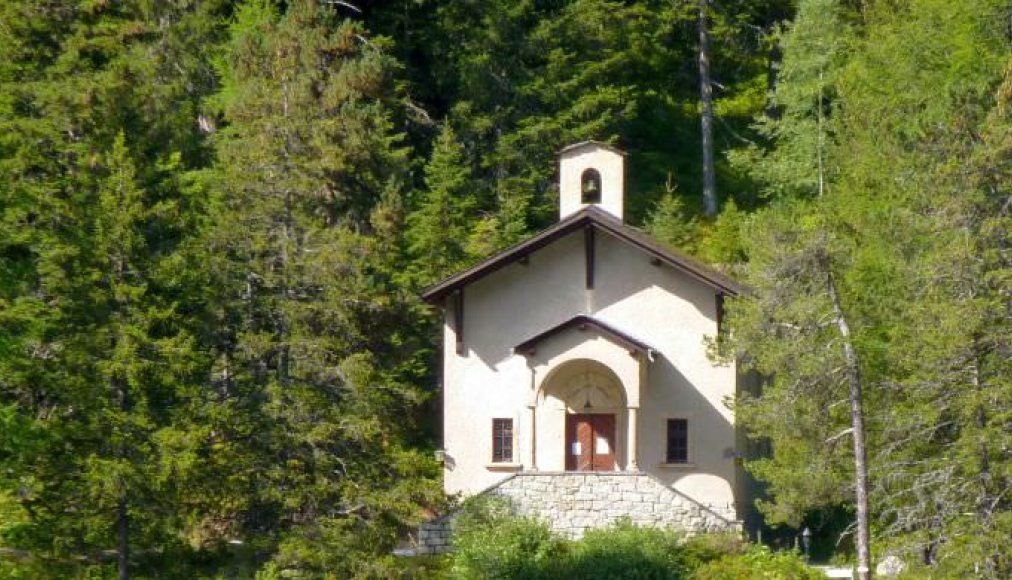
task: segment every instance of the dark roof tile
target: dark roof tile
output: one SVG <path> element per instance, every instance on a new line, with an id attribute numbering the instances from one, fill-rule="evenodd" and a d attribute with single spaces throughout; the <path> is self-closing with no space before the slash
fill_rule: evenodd
<path id="1" fill-rule="evenodd" d="M 640 230 L 624 224 L 617 218 L 594 206 L 588 206 L 539 233 L 431 286 L 423 291 L 421 297 L 427 302 L 434 304 L 441 302 L 447 295 L 492 273 L 575 231 L 588 227 L 594 227 L 638 248 L 667 264 L 680 270 L 721 292 L 733 295 L 741 294 L 741 288 L 736 281 L 711 267 L 661 244 Z"/>
<path id="2" fill-rule="evenodd" d="M 514 353 L 527 355 L 534 353 L 538 344 L 555 335 L 574 327 L 582 330 L 593 328 L 633 353 L 647 353 L 653 349 L 646 344 L 603 322 L 586 315 L 578 315 L 529 339 L 514 347 Z"/>

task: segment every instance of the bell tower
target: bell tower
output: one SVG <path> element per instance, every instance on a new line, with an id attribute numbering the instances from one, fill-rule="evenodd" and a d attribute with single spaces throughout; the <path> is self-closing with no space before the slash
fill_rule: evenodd
<path id="1" fill-rule="evenodd" d="M 622 221 L 624 212 L 624 167 L 625 153 L 611 145 L 594 141 L 586 141 L 565 147 L 560 152 L 560 220 L 592 204 Z"/>

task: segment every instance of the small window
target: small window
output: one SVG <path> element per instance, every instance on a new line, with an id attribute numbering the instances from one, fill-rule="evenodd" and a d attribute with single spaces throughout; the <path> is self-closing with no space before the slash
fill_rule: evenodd
<path id="1" fill-rule="evenodd" d="M 667 448 L 666 463 L 688 463 L 689 458 L 688 449 L 688 419 L 668 419 L 667 424 Z"/>
<path id="2" fill-rule="evenodd" d="M 582 173 L 581 180 L 582 203 L 587 204 L 596 204 L 601 202 L 601 177 L 597 170 L 591 168 L 586 170 Z"/>
<path id="3" fill-rule="evenodd" d="M 509 463 L 513 461 L 513 419 L 493 419 L 493 463 Z"/>

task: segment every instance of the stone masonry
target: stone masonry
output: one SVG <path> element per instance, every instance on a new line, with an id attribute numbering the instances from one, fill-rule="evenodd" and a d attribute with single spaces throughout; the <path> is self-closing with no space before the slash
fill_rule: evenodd
<path id="1" fill-rule="evenodd" d="M 664 485 L 648 473 L 562 472 L 527 472 L 517 474 L 481 493 L 508 499 L 518 514 L 535 516 L 546 520 L 555 531 L 572 538 L 580 538 L 588 529 L 606 526 L 622 518 L 628 518 L 636 525 L 681 529 L 693 533 L 740 530 L 742 524 L 735 519 L 734 505 L 704 505 Z M 427 554 L 444 552 L 449 549 L 453 514 L 423 524 L 419 529 L 417 552 Z"/>
<path id="2" fill-rule="evenodd" d="M 423 555 L 430 555 L 448 552 L 451 546 L 452 524 L 452 513 L 420 524 L 418 529 L 415 553 Z"/>

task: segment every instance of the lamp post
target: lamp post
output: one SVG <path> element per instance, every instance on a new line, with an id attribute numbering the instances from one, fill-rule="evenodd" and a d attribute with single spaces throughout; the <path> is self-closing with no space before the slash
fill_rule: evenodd
<path id="1" fill-rule="evenodd" d="M 801 535 L 805 556 L 805 562 L 808 563 L 809 562 L 811 537 L 812 534 L 809 528 L 806 526 L 803 530 Z"/>

